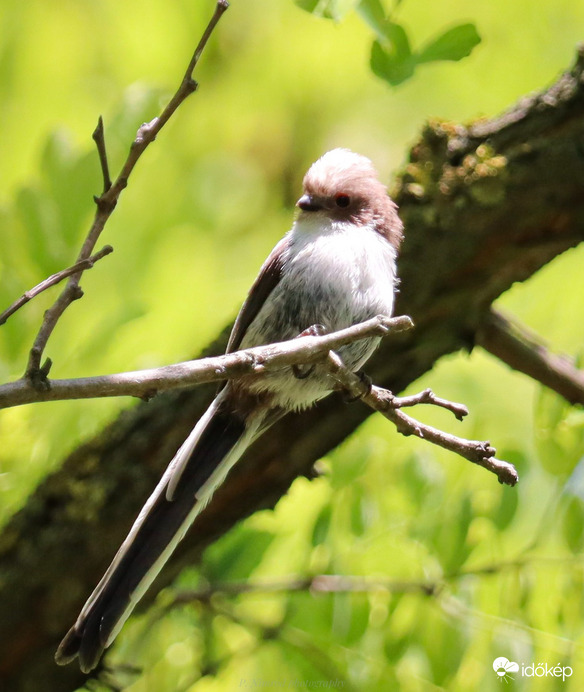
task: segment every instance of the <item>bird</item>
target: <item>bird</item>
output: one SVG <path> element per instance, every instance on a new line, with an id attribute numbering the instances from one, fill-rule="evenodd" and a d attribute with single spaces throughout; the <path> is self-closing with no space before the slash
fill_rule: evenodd
<path id="1" fill-rule="evenodd" d="M 316 327 L 333 332 L 382 314 L 392 316 L 397 282 L 396 261 L 404 230 L 397 209 L 369 158 L 340 147 L 324 154 L 310 166 L 303 180 L 303 192 L 297 202 L 298 211 L 291 229 L 276 245 L 261 268 L 233 325 L 226 352 L 292 339 Z M 323 364 L 249 375 L 226 382 L 176 453 L 104 575 L 59 646 L 54 659 L 62 666 L 78 657 L 81 670 L 86 674 L 95 668 L 133 610 L 199 514 L 242 454 L 263 432 L 288 412 L 306 409 L 335 389 L 335 383 Z M 346 366 L 357 373 L 376 349 L 380 337 L 371 337 L 340 347 L 338 354 Z"/>

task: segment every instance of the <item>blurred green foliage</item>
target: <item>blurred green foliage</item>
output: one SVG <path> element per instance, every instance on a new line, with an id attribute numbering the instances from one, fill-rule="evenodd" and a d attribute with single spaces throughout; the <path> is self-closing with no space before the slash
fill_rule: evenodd
<path id="1" fill-rule="evenodd" d="M 159 611 L 130 621 L 108 661 L 144 667 L 142 675 L 117 671 L 125 689 L 211 691 L 308 687 L 310 682 L 340 681 L 346 690 L 496 690 L 500 682 L 490 666 L 495 658 L 573 666 L 574 674 L 564 684 L 549 678 L 511 681 L 507 689 L 578 690 L 584 688 L 583 626 L 584 414 L 478 351 L 444 359 L 414 389 L 430 386 L 442 396 L 467 403 L 472 415 L 458 425 L 442 411 L 423 411 L 423 419 L 471 438 L 491 438 L 501 457 L 516 463 L 522 480 L 517 488 L 502 488 L 486 472 L 416 440 L 402 439 L 376 416 L 324 462 L 328 474 L 312 483 L 300 478 L 274 512 L 258 513 L 208 549 L 201 567 L 180 576 L 176 589 L 227 580 L 262 579 L 325 573 L 386 578 L 414 585 L 409 593 L 379 587 L 365 594 L 257 593 L 229 597 L 222 595 L 163 614 L 171 594 L 160 594 Z M 329 147 L 347 146 L 372 157 L 386 180 L 400 166 L 418 130 L 429 116 L 463 120 L 497 113 L 531 90 L 545 86 L 570 64 L 584 25 L 584 4 L 579 0 L 468 3 L 461 0 L 360 4 L 389 14 L 409 45 L 422 45 L 431 59 L 461 57 L 474 41 L 472 25 L 484 40 L 460 63 L 432 62 L 394 91 L 370 72 L 371 23 L 354 11 L 357 2 L 298 3 L 341 21 L 327 21 L 303 11 L 291 1 L 234 0 L 198 69 L 199 92 L 186 103 L 139 164 L 102 239 L 116 250 L 84 276 L 84 299 L 71 307 L 48 345 L 56 376 L 88 375 L 163 364 L 194 355 L 234 315 L 264 256 L 289 226 L 302 175 L 308 164 Z M 116 173 L 139 123 L 152 118 L 178 82 L 213 4 L 186 2 L 2 0 L 0 11 L 0 305 L 5 306 L 52 271 L 71 264 L 89 223 L 102 181 L 91 138 L 99 113 L 104 116 L 112 172 Z M 4 411 L 0 419 L 0 518 L 5 522 L 49 470 L 127 404 L 121 400 L 51 404 Z M 582 347 L 582 249 L 568 252 L 524 285 L 513 287 L 499 303 L 549 340 L 556 350 L 578 354 Z M 51 292 L 32 302 L 0 329 L 0 380 L 18 377 Z M 428 38 L 455 25 L 455 41 Z M 414 587 L 421 582 L 438 586 L 433 596 Z"/>

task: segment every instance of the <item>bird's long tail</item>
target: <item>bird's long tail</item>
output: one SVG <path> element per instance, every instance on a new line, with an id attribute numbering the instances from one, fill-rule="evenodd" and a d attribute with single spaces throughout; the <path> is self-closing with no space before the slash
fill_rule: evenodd
<path id="1" fill-rule="evenodd" d="M 102 579 L 84 606 L 76 622 L 62 641 L 55 655 L 56 662 L 64 665 L 78 656 L 81 670 L 88 673 L 96 666 L 103 652 L 112 642 L 137 603 L 153 581 L 192 523 L 238 458 L 257 435 L 260 423 L 247 421 L 228 410 L 226 388 L 214 401 L 177 453 L 155 490 L 140 513 L 131 530 Z"/>

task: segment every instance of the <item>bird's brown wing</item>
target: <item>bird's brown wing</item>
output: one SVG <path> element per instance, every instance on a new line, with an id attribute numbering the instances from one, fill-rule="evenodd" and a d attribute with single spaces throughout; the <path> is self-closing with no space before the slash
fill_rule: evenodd
<path id="1" fill-rule="evenodd" d="M 246 332 L 249 326 L 258 314 L 270 294 L 280 281 L 288 253 L 289 239 L 286 235 L 274 248 L 262 266 L 258 276 L 253 284 L 236 320 L 227 345 L 226 353 L 231 353 L 239 349 Z"/>

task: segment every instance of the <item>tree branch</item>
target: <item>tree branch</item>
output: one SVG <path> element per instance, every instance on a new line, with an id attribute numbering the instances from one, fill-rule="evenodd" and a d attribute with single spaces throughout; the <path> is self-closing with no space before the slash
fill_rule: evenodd
<path id="1" fill-rule="evenodd" d="M 147 400 L 163 391 L 212 382 L 218 382 L 253 374 L 257 375 L 297 364 L 310 364 L 326 360 L 329 350 L 335 350 L 348 343 L 372 336 L 381 336 L 410 329 L 414 325 L 408 316 L 392 318 L 380 316 L 337 332 L 320 336 L 302 336 L 288 341 L 244 350 L 221 356 L 206 358 L 153 369 L 102 376 L 47 381 L 49 386 L 40 390 L 24 378 L 0 386 L 0 409 L 26 404 L 49 401 L 122 396 L 132 396 Z"/>
<path id="2" fill-rule="evenodd" d="M 429 580 L 397 580 L 392 578 L 372 577 L 346 574 L 291 575 L 274 579 L 239 580 L 204 583 L 195 589 L 176 589 L 172 599 L 161 609 L 166 612 L 178 606 L 198 602 L 209 603 L 215 595 L 236 596 L 251 594 L 264 594 L 306 592 L 314 594 L 341 593 L 371 593 L 383 588 L 393 593 L 420 593 L 430 596 L 439 595 L 449 583 L 475 577 L 483 577 L 540 564 L 561 566 L 580 565 L 582 561 L 581 556 L 559 557 L 551 557 L 543 555 L 520 555 L 508 560 L 482 564 L 472 568 L 457 570 Z"/>
<path id="3" fill-rule="evenodd" d="M 280 578 L 249 581 L 247 580 L 206 584 L 196 589 L 177 591 L 172 600 L 162 608 L 166 612 L 178 606 L 195 602 L 208 602 L 217 594 L 232 596 L 248 594 L 288 593 L 306 591 L 316 594 L 337 593 L 370 593 L 380 589 L 386 589 L 394 593 L 408 593 L 421 592 L 427 595 L 435 595 L 441 588 L 440 582 L 420 581 L 409 581 L 348 575 L 322 574 L 313 576 L 293 576 Z"/>
<path id="4" fill-rule="evenodd" d="M 491 309 L 485 316 L 477 332 L 476 343 L 513 369 L 525 374 L 556 392 L 572 404 L 584 404 L 584 372 L 577 369 L 569 358 L 552 354 L 538 337 L 516 322 L 510 320 L 496 309 Z"/>
<path id="5" fill-rule="evenodd" d="M 221 17 L 230 4 L 225 0 L 217 0 L 215 11 L 196 48 L 180 85 L 174 95 L 158 117 L 140 127 L 132 144 L 127 158 L 115 182 L 110 182 L 103 132 L 103 124 L 100 117 L 94 136 L 98 148 L 104 181 L 104 193 L 95 199 L 97 207 L 93 222 L 76 261 L 76 265 L 90 257 L 107 221 L 111 215 L 123 190 L 127 186 L 129 177 L 140 157 L 183 101 L 197 88 L 192 74 L 211 35 Z M 25 375 L 32 385 L 40 389 L 46 388 L 46 379 L 50 365 L 50 360 L 41 368 L 41 360 L 48 341 L 61 316 L 72 302 L 82 297 L 83 293 L 78 285 L 85 267 L 81 267 L 78 271 L 71 275 L 67 284 L 55 302 L 46 312 L 41 326 L 31 349 Z"/>
<path id="6" fill-rule="evenodd" d="M 112 186 L 112 182 L 110 177 L 109 168 L 105 139 L 103 120 L 101 114 L 98 119 L 98 123 L 93 133 L 92 137 L 95 141 L 98 152 L 104 185 L 103 186 L 103 194 L 107 193 Z"/>
<path id="7" fill-rule="evenodd" d="M 418 403 L 433 403 L 452 411 L 458 416 L 467 414 L 464 406 L 436 398 L 431 391 L 427 390 L 411 397 L 406 397 L 401 400 L 385 389 L 369 385 L 358 375 L 346 368 L 337 354 L 330 352 L 329 357 L 329 365 L 331 373 L 343 388 L 395 424 L 397 431 L 406 436 L 414 435 L 455 453 L 497 475 L 500 483 L 514 486 L 518 480 L 518 475 L 513 465 L 495 458 L 496 451 L 488 441 L 472 441 L 452 435 L 420 422 L 403 413 L 400 408 Z"/>
<path id="8" fill-rule="evenodd" d="M 333 376 L 350 394 L 362 400 L 394 423 L 400 433 L 424 438 L 496 473 L 500 482 L 514 485 L 518 479 L 515 469 L 509 464 L 494 459 L 495 451 L 488 442 L 471 442 L 427 426 L 397 411 L 398 409 L 424 403 L 442 407 L 452 412 L 460 420 L 469 413 L 465 406 L 439 398 L 428 388 L 416 395 L 400 398 L 394 396 L 390 391 L 370 386 L 359 376 L 347 369 L 334 351 L 344 345 L 360 339 L 408 330 L 414 325 L 408 316 L 392 318 L 380 315 L 375 318 L 334 333 L 318 336 L 306 335 L 292 340 L 244 350 L 222 356 L 206 358 L 149 370 L 121 373 L 105 376 L 51 381 L 48 388 L 40 389 L 33 386 L 25 379 L 0 386 L 0 409 L 35 402 L 116 396 L 132 396 L 148 400 L 160 392 L 194 385 L 264 374 L 276 370 L 297 365 L 308 365 L 326 361 Z"/>
<path id="9" fill-rule="evenodd" d="M 52 275 L 24 293 L 20 298 L 0 314 L 0 325 L 2 325 L 15 313 L 28 302 L 41 293 L 65 279 L 81 271 L 84 271 L 93 267 L 95 263 L 112 252 L 113 248 L 107 244 L 101 250 L 90 257 L 80 261 L 68 268 L 60 271 Z"/>
<path id="10" fill-rule="evenodd" d="M 430 404 L 435 406 L 444 408 L 452 412 L 460 422 L 468 415 L 468 410 L 465 405 L 453 402 L 438 397 L 429 388 L 417 394 L 404 397 L 396 397 L 390 392 L 386 390 L 386 396 L 391 402 L 392 407 L 397 409 L 414 406 L 420 404 Z"/>

